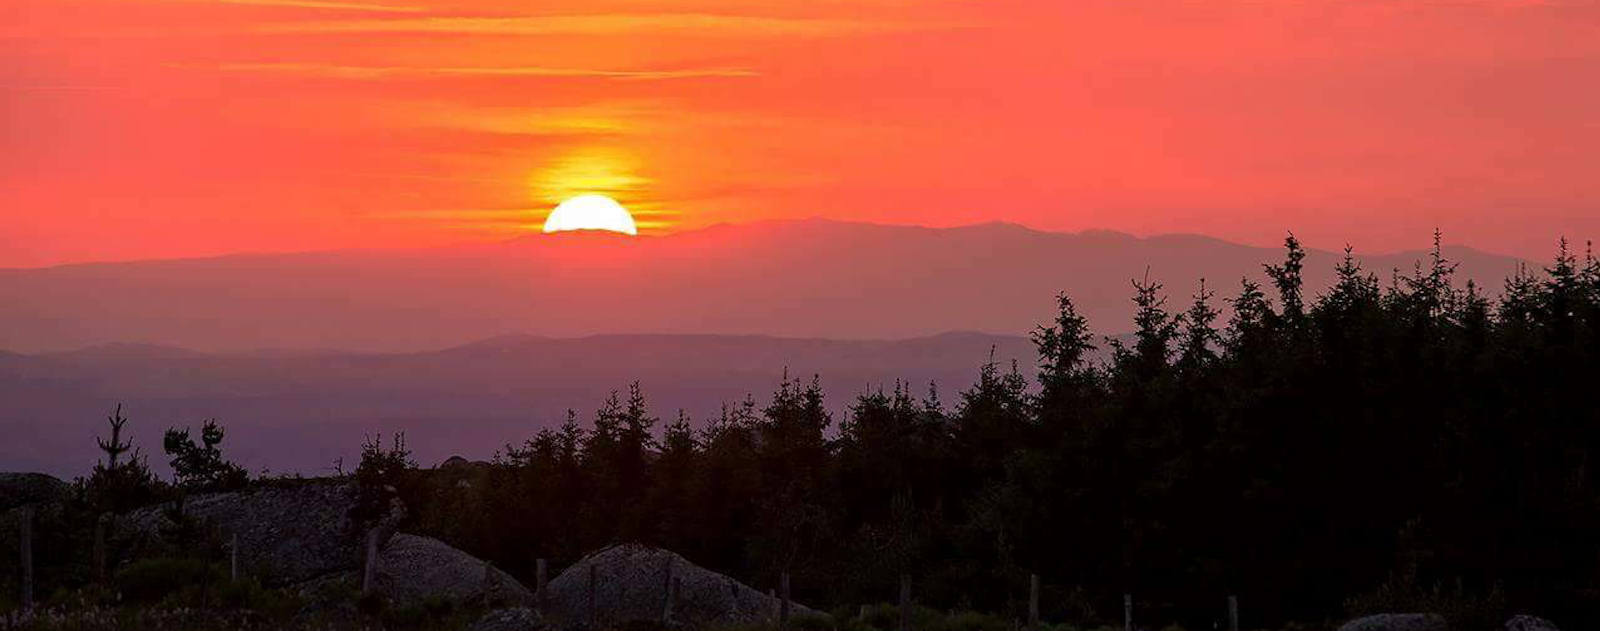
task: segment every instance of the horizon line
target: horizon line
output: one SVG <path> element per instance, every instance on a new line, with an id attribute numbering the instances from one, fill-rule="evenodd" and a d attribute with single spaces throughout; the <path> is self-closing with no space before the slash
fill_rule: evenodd
<path id="1" fill-rule="evenodd" d="M 1206 239 L 1225 244 L 1253 249 L 1276 250 L 1281 245 L 1258 245 L 1196 232 L 1163 232 L 1142 234 L 1107 228 L 1087 228 L 1075 231 L 1042 229 L 1020 222 L 1000 219 L 942 226 L 833 218 L 814 214 L 806 217 L 769 218 L 743 222 L 722 221 L 681 230 L 630 235 L 612 234 L 597 230 L 583 230 L 549 233 L 533 230 L 521 234 L 493 239 L 468 240 L 436 245 L 388 247 L 374 246 L 271 250 L 246 250 L 200 255 L 121 259 L 100 259 L 58 262 L 32 266 L 0 266 L 0 273 L 49 270 L 78 267 L 220 260 L 234 258 L 317 255 L 322 254 L 415 252 L 442 251 L 457 248 L 580 238 L 613 238 L 619 244 L 637 240 L 652 241 L 722 229 L 768 225 L 821 223 L 879 228 L 942 231 L 966 230 L 989 227 L 1010 227 L 1041 235 L 1081 237 L 1099 234 L 1120 236 L 1142 241 L 1162 238 L 1187 237 Z M 1443 247 L 1464 249 L 1478 253 L 1529 262 L 1526 257 L 1489 250 L 1462 243 L 1445 243 Z M 1380 257 L 1426 252 L 1427 248 L 1407 249 L 1365 253 L 1360 256 Z M 1307 247 L 1308 252 L 1341 253 L 1343 248 Z M 1292 235 L 1293 230 L 1285 230 L 1285 236 Z"/>

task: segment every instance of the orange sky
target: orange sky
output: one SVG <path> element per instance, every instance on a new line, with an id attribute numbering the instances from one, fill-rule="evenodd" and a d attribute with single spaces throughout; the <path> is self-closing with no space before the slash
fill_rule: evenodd
<path id="1" fill-rule="evenodd" d="M 506 237 L 536 228 L 552 203 L 573 192 L 605 191 L 635 210 L 646 233 L 728 221 L 813 216 L 939 226 L 1003 219 L 1052 230 L 1108 228 L 1140 233 L 1194 232 L 1265 245 L 1292 228 L 1314 245 L 1333 248 L 1349 241 L 1368 251 L 1420 247 L 1436 225 L 1455 243 L 1544 258 L 1556 236 L 1600 237 L 1600 5 L 1593 1 L 1481 0 L 543 0 L 5 0 L 0 5 L 0 267 L 267 250 L 426 245 Z"/>

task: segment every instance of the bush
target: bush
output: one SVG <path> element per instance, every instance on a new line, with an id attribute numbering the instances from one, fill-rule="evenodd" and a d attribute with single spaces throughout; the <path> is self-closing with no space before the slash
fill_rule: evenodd
<path id="1" fill-rule="evenodd" d="M 788 627 L 793 631 L 834 631 L 837 627 L 833 617 L 823 613 L 805 613 L 791 616 Z"/>
<path id="2" fill-rule="evenodd" d="M 998 616 L 970 611 L 962 611 L 952 613 L 946 616 L 934 627 L 934 631 L 1011 631 L 1011 624 Z"/>
<path id="3" fill-rule="evenodd" d="M 459 607 L 451 600 L 441 597 L 429 597 L 417 603 L 383 609 L 379 615 L 384 629 L 413 629 L 433 631 L 451 629 L 466 629 L 482 613 L 478 608 L 468 607 Z"/>
<path id="4" fill-rule="evenodd" d="M 197 492 L 236 490 L 245 486 L 249 481 L 248 473 L 240 466 L 224 459 L 219 446 L 225 435 L 224 429 L 213 420 L 206 420 L 202 427 L 200 444 L 196 444 L 188 429 L 169 428 L 164 437 L 164 451 L 172 457 L 171 464 L 180 487 Z"/>
<path id="5" fill-rule="evenodd" d="M 411 452 L 406 446 L 404 433 L 394 435 L 390 447 L 385 448 L 379 435 L 363 443 L 361 461 L 354 474 L 358 492 L 357 501 L 351 516 L 356 523 L 364 526 L 374 524 L 388 512 L 393 502 L 413 486 L 417 464 L 412 458 Z"/>
<path id="6" fill-rule="evenodd" d="M 203 561 L 192 559 L 166 558 L 154 558 L 134 562 L 117 573 L 115 581 L 118 589 L 126 600 L 143 603 L 152 603 L 160 601 L 187 588 L 195 587 L 203 589 L 221 583 L 224 579 L 221 569 Z"/>
<path id="7" fill-rule="evenodd" d="M 216 601 L 222 608 L 260 612 L 270 618 L 283 618 L 291 615 L 300 607 L 297 599 L 282 591 L 264 588 L 256 579 L 242 579 L 223 582 L 216 590 Z"/>
<path id="8" fill-rule="evenodd" d="M 1492 587 L 1482 594 L 1474 594 L 1465 589 L 1461 581 L 1457 580 L 1452 589 L 1446 589 L 1443 584 L 1436 583 L 1431 587 L 1424 587 L 1413 564 L 1408 564 L 1392 575 L 1374 591 L 1346 600 L 1346 609 L 1351 616 L 1359 616 L 1383 613 L 1431 613 L 1443 616 L 1451 629 L 1463 631 L 1488 631 L 1500 628 L 1508 613 L 1504 596 L 1498 587 Z"/>

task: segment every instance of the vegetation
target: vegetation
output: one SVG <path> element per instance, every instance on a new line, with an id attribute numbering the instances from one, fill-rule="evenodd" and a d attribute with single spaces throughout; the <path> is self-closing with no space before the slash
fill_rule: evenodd
<path id="1" fill-rule="evenodd" d="M 1520 270 L 1493 299 L 1471 283 L 1459 288 L 1436 240 L 1430 259 L 1383 282 L 1346 252 L 1333 286 L 1318 296 L 1304 293 L 1303 249 L 1291 235 L 1284 258 L 1222 302 L 1203 280 L 1183 306 L 1170 306 L 1163 286 L 1147 277 L 1133 282 L 1134 331 L 1124 338 L 1097 340 L 1068 295 L 1059 296 L 1057 315 L 1033 334 L 1042 361 L 1033 369 L 984 363 L 975 383 L 946 400 L 937 387 L 903 384 L 861 392 L 836 419 L 816 381 L 785 377 L 764 405 L 749 397 L 698 425 L 681 413 L 666 424 L 651 411 L 639 383 L 612 397 L 584 425 L 577 414 L 480 464 L 419 471 L 402 438 L 369 440 L 353 478 L 361 493 L 355 519 L 371 523 L 398 498 L 408 507 L 408 530 L 439 537 L 531 583 L 536 558 L 560 567 L 612 542 L 655 544 L 760 587 L 788 572 L 800 602 L 839 609 L 831 618 L 796 622 L 807 628 L 890 629 L 898 609 L 854 605 L 892 600 L 901 574 L 914 576 L 919 629 L 997 631 L 1025 618 L 1029 574 L 1044 577 L 1043 617 L 1065 630 L 1121 624 L 1122 593 L 1135 593 L 1141 627 L 1215 628 L 1227 595 L 1239 594 L 1248 628 L 1280 627 L 1378 611 L 1435 611 L 1467 629 L 1497 625 L 1508 612 L 1538 612 L 1573 627 L 1600 623 L 1599 410 L 1590 391 L 1600 380 L 1600 261 L 1565 247 L 1542 273 Z M 58 518 L 63 523 L 172 495 L 121 439 L 119 410 L 101 462 Z M 186 576 L 181 585 L 216 585 L 216 569 L 202 555 L 126 566 L 115 578 L 130 600 L 223 599 L 215 587 L 175 588 L 161 577 Z M 196 446 L 184 431 L 167 433 L 179 489 L 230 489 L 243 473 L 220 457 L 221 428 L 207 423 Z M 465 621 L 464 611 L 368 612 L 399 626 Z M 83 550 L 71 527 L 41 545 Z M 63 569 L 40 582 L 87 584 Z"/>
<path id="2" fill-rule="evenodd" d="M 1240 594 L 1250 626 L 1322 620 L 1382 607 L 1471 610 L 1459 618 L 1488 619 L 1514 608 L 1588 624 L 1600 603 L 1600 503 L 1596 502 L 1597 410 L 1590 389 L 1600 376 L 1600 262 L 1562 249 L 1542 275 L 1521 270 L 1493 301 L 1472 283 L 1459 288 L 1437 243 L 1429 260 L 1384 282 L 1347 254 L 1325 294 L 1305 295 L 1301 245 L 1291 236 L 1282 262 L 1264 267 L 1264 284 L 1247 278 L 1224 304 L 1203 281 L 1183 307 L 1169 306 L 1163 286 L 1146 278 L 1133 282 L 1133 335 L 1101 342 L 1064 294 L 1056 318 L 1034 334 L 1042 360 L 1031 379 L 1017 366 L 982 365 L 976 383 L 946 403 L 935 386 L 918 395 L 908 383 L 857 394 L 843 418 L 833 419 L 815 380 L 784 379 L 765 406 L 747 398 L 694 431 L 682 415 L 663 428 L 636 384 L 601 407 L 587 428 L 570 412 L 565 423 L 508 448 L 488 467 L 439 473 L 405 498 L 421 528 L 526 578 L 540 556 L 562 564 L 610 542 L 637 540 L 659 545 L 760 586 L 788 571 L 801 601 L 825 605 L 891 600 L 900 572 L 915 575 L 919 603 L 1023 618 L 1029 573 L 1046 580 L 1045 618 L 1088 625 L 1121 622 L 1121 593 L 1136 593 L 1141 620 L 1207 629 L 1223 617 L 1224 596 Z"/>
<path id="3" fill-rule="evenodd" d="M 224 459 L 219 446 L 224 437 L 224 429 L 214 420 L 206 420 L 201 429 L 201 444 L 195 444 L 187 428 L 181 430 L 173 428 L 167 430 L 164 437 L 164 451 L 173 457 L 171 463 L 178 487 L 197 492 L 235 490 L 244 486 L 248 481 L 248 474 L 242 467 Z"/>

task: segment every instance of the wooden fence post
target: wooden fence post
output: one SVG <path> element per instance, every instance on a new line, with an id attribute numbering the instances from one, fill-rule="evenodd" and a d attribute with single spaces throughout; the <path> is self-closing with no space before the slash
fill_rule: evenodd
<path id="1" fill-rule="evenodd" d="M 588 579 L 588 621 L 591 629 L 596 628 L 598 621 L 597 584 L 597 567 L 594 563 L 589 566 Z"/>
<path id="2" fill-rule="evenodd" d="M 1228 598 L 1228 607 L 1229 631 L 1239 631 L 1239 624 L 1238 601 L 1237 596 L 1231 594 Z"/>
<path id="3" fill-rule="evenodd" d="M 96 520 L 92 553 L 93 571 L 94 578 L 97 583 L 104 584 L 106 580 L 107 550 L 106 541 L 106 531 L 110 516 L 110 513 L 101 513 Z"/>
<path id="4" fill-rule="evenodd" d="M 541 615 L 546 613 L 547 605 L 546 601 L 547 569 L 547 560 L 539 557 L 536 561 L 536 577 L 535 606 Z"/>
<path id="5" fill-rule="evenodd" d="M 32 610 L 34 601 L 32 540 L 33 508 L 29 506 L 23 508 L 20 512 L 21 521 L 19 531 L 22 580 L 21 606 L 24 612 Z"/>
<path id="6" fill-rule="evenodd" d="M 663 598 L 664 602 L 661 615 L 661 623 L 664 627 L 669 624 L 673 615 L 674 601 L 676 595 L 674 592 L 674 569 L 672 560 L 669 556 L 665 561 L 663 587 Z"/>
<path id="7" fill-rule="evenodd" d="M 1133 631 L 1133 598 L 1131 594 L 1126 593 L 1123 595 L 1124 613 L 1124 631 Z"/>
<path id="8" fill-rule="evenodd" d="M 373 529 L 368 532 L 366 540 L 362 590 L 364 595 L 373 594 L 376 588 L 376 580 L 379 532 Z"/>
<path id="9" fill-rule="evenodd" d="M 1037 629 L 1040 624 L 1039 599 L 1040 597 L 1040 577 L 1036 574 L 1030 574 L 1030 584 L 1028 614 L 1028 625 L 1030 629 Z"/>
<path id="10" fill-rule="evenodd" d="M 789 620 L 791 609 L 790 576 L 787 572 L 781 573 L 780 582 L 781 599 L 779 621 L 781 625 L 786 627 Z"/>
<path id="11" fill-rule="evenodd" d="M 499 597 L 501 590 L 499 575 L 494 572 L 492 564 L 486 558 L 483 562 L 483 568 L 484 572 L 482 584 L 486 600 L 493 602 Z"/>
<path id="12" fill-rule="evenodd" d="M 909 574 L 902 574 L 900 577 L 900 610 L 899 631 L 910 631 L 911 621 L 911 578 Z"/>
<path id="13" fill-rule="evenodd" d="M 239 579 L 239 569 L 238 562 L 239 558 L 238 543 L 238 537 L 237 533 L 233 533 L 230 538 L 230 579 L 236 583 Z"/>

